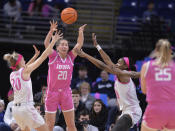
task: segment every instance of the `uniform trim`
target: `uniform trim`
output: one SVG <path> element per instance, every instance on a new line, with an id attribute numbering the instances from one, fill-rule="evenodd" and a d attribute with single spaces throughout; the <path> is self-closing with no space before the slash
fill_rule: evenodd
<path id="1" fill-rule="evenodd" d="M 49 65 L 53 64 L 56 60 L 58 56 L 58 54 L 53 61 L 48 63 L 48 65 Z"/>
<path id="2" fill-rule="evenodd" d="M 70 56 L 68 55 L 69 58 L 72 65 L 74 65 Z"/>
<path id="3" fill-rule="evenodd" d="M 119 81 L 119 79 L 116 80 L 121 84 L 129 84 L 130 82 L 130 78 L 128 82 L 123 82 Z"/>
<path id="4" fill-rule="evenodd" d="M 69 112 L 74 110 L 74 108 L 73 108 L 69 110 L 62 110 L 62 112 Z"/>
<path id="5" fill-rule="evenodd" d="M 58 111 L 50 112 L 52 111 L 47 111 L 45 110 L 46 113 L 56 113 Z"/>

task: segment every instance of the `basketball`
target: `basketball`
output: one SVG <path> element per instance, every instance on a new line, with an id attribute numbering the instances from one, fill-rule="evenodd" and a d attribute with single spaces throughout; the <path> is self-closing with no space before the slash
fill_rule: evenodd
<path id="1" fill-rule="evenodd" d="M 65 8 L 61 13 L 61 19 L 64 23 L 69 24 L 74 24 L 72 23 L 76 22 L 77 18 L 77 11 L 75 9 L 71 8 Z"/>

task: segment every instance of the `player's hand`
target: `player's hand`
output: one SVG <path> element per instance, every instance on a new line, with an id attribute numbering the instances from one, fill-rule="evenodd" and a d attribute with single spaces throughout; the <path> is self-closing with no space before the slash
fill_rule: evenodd
<path id="1" fill-rule="evenodd" d="M 34 44 L 33 47 L 35 51 L 35 55 L 39 56 L 40 52 L 36 47 Z"/>
<path id="2" fill-rule="evenodd" d="M 77 54 L 78 55 L 81 57 L 85 57 L 85 53 L 82 49 L 80 50 L 76 48 L 75 51 Z"/>
<path id="3" fill-rule="evenodd" d="M 59 32 L 56 32 L 55 35 L 52 36 L 52 41 L 57 42 L 55 41 L 59 41 L 58 40 L 63 38 L 63 32 L 62 34 L 60 30 Z"/>
<path id="4" fill-rule="evenodd" d="M 55 20 L 51 21 L 50 22 L 50 31 L 54 31 L 52 32 L 57 31 L 57 25 L 58 27 L 57 22 L 58 21 L 53 21 Z"/>
<path id="5" fill-rule="evenodd" d="M 86 27 L 87 24 L 85 24 L 79 27 L 79 32 L 83 32 L 85 27 Z"/>
<path id="6" fill-rule="evenodd" d="M 98 45 L 95 33 L 92 33 L 92 35 L 93 45 L 96 47 Z"/>

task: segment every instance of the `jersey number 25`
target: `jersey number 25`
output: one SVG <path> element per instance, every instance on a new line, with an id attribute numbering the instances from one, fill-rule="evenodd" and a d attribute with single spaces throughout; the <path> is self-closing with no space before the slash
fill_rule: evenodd
<path id="1" fill-rule="evenodd" d="M 155 68 L 156 73 L 155 74 L 155 80 L 158 81 L 171 81 L 172 77 L 171 72 L 171 68 L 166 68 L 162 69 L 158 68 Z"/>

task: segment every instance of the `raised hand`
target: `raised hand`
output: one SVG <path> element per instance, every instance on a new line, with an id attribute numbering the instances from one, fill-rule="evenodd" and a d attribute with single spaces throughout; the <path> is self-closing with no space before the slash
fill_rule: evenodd
<path id="1" fill-rule="evenodd" d="M 57 22 L 58 21 L 53 21 L 55 20 L 51 21 L 50 22 L 50 31 L 54 31 L 52 32 L 57 31 L 57 25 L 58 27 Z"/>
<path id="2" fill-rule="evenodd" d="M 87 24 L 85 24 L 79 27 L 79 32 L 83 32 L 85 27 L 86 27 Z"/>
<path id="3" fill-rule="evenodd" d="M 35 45 L 33 45 L 33 47 L 35 51 L 35 55 L 37 55 L 37 57 L 40 53 L 41 52 L 37 49 Z"/>
<path id="4" fill-rule="evenodd" d="M 57 42 L 55 41 L 59 41 L 58 40 L 63 38 L 63 32 L 62 34 L 60 30 L 59 32 L 56 32 L 55 35 L 52 36 L 52 41 Z"/>
<path id="5" fill-rule="evenodd" d="M 81 57 L 85 57 L 85 53 L 82 49 L 80 50 L 76 48 L 75 51 L 77 54 L 78 55 Z"/>
<path id="6" fill-rule="evenodd" d="M 96 47 L 98 45 L 95 33 L 92 33 L 92 35 L 93 45 Z"/>

